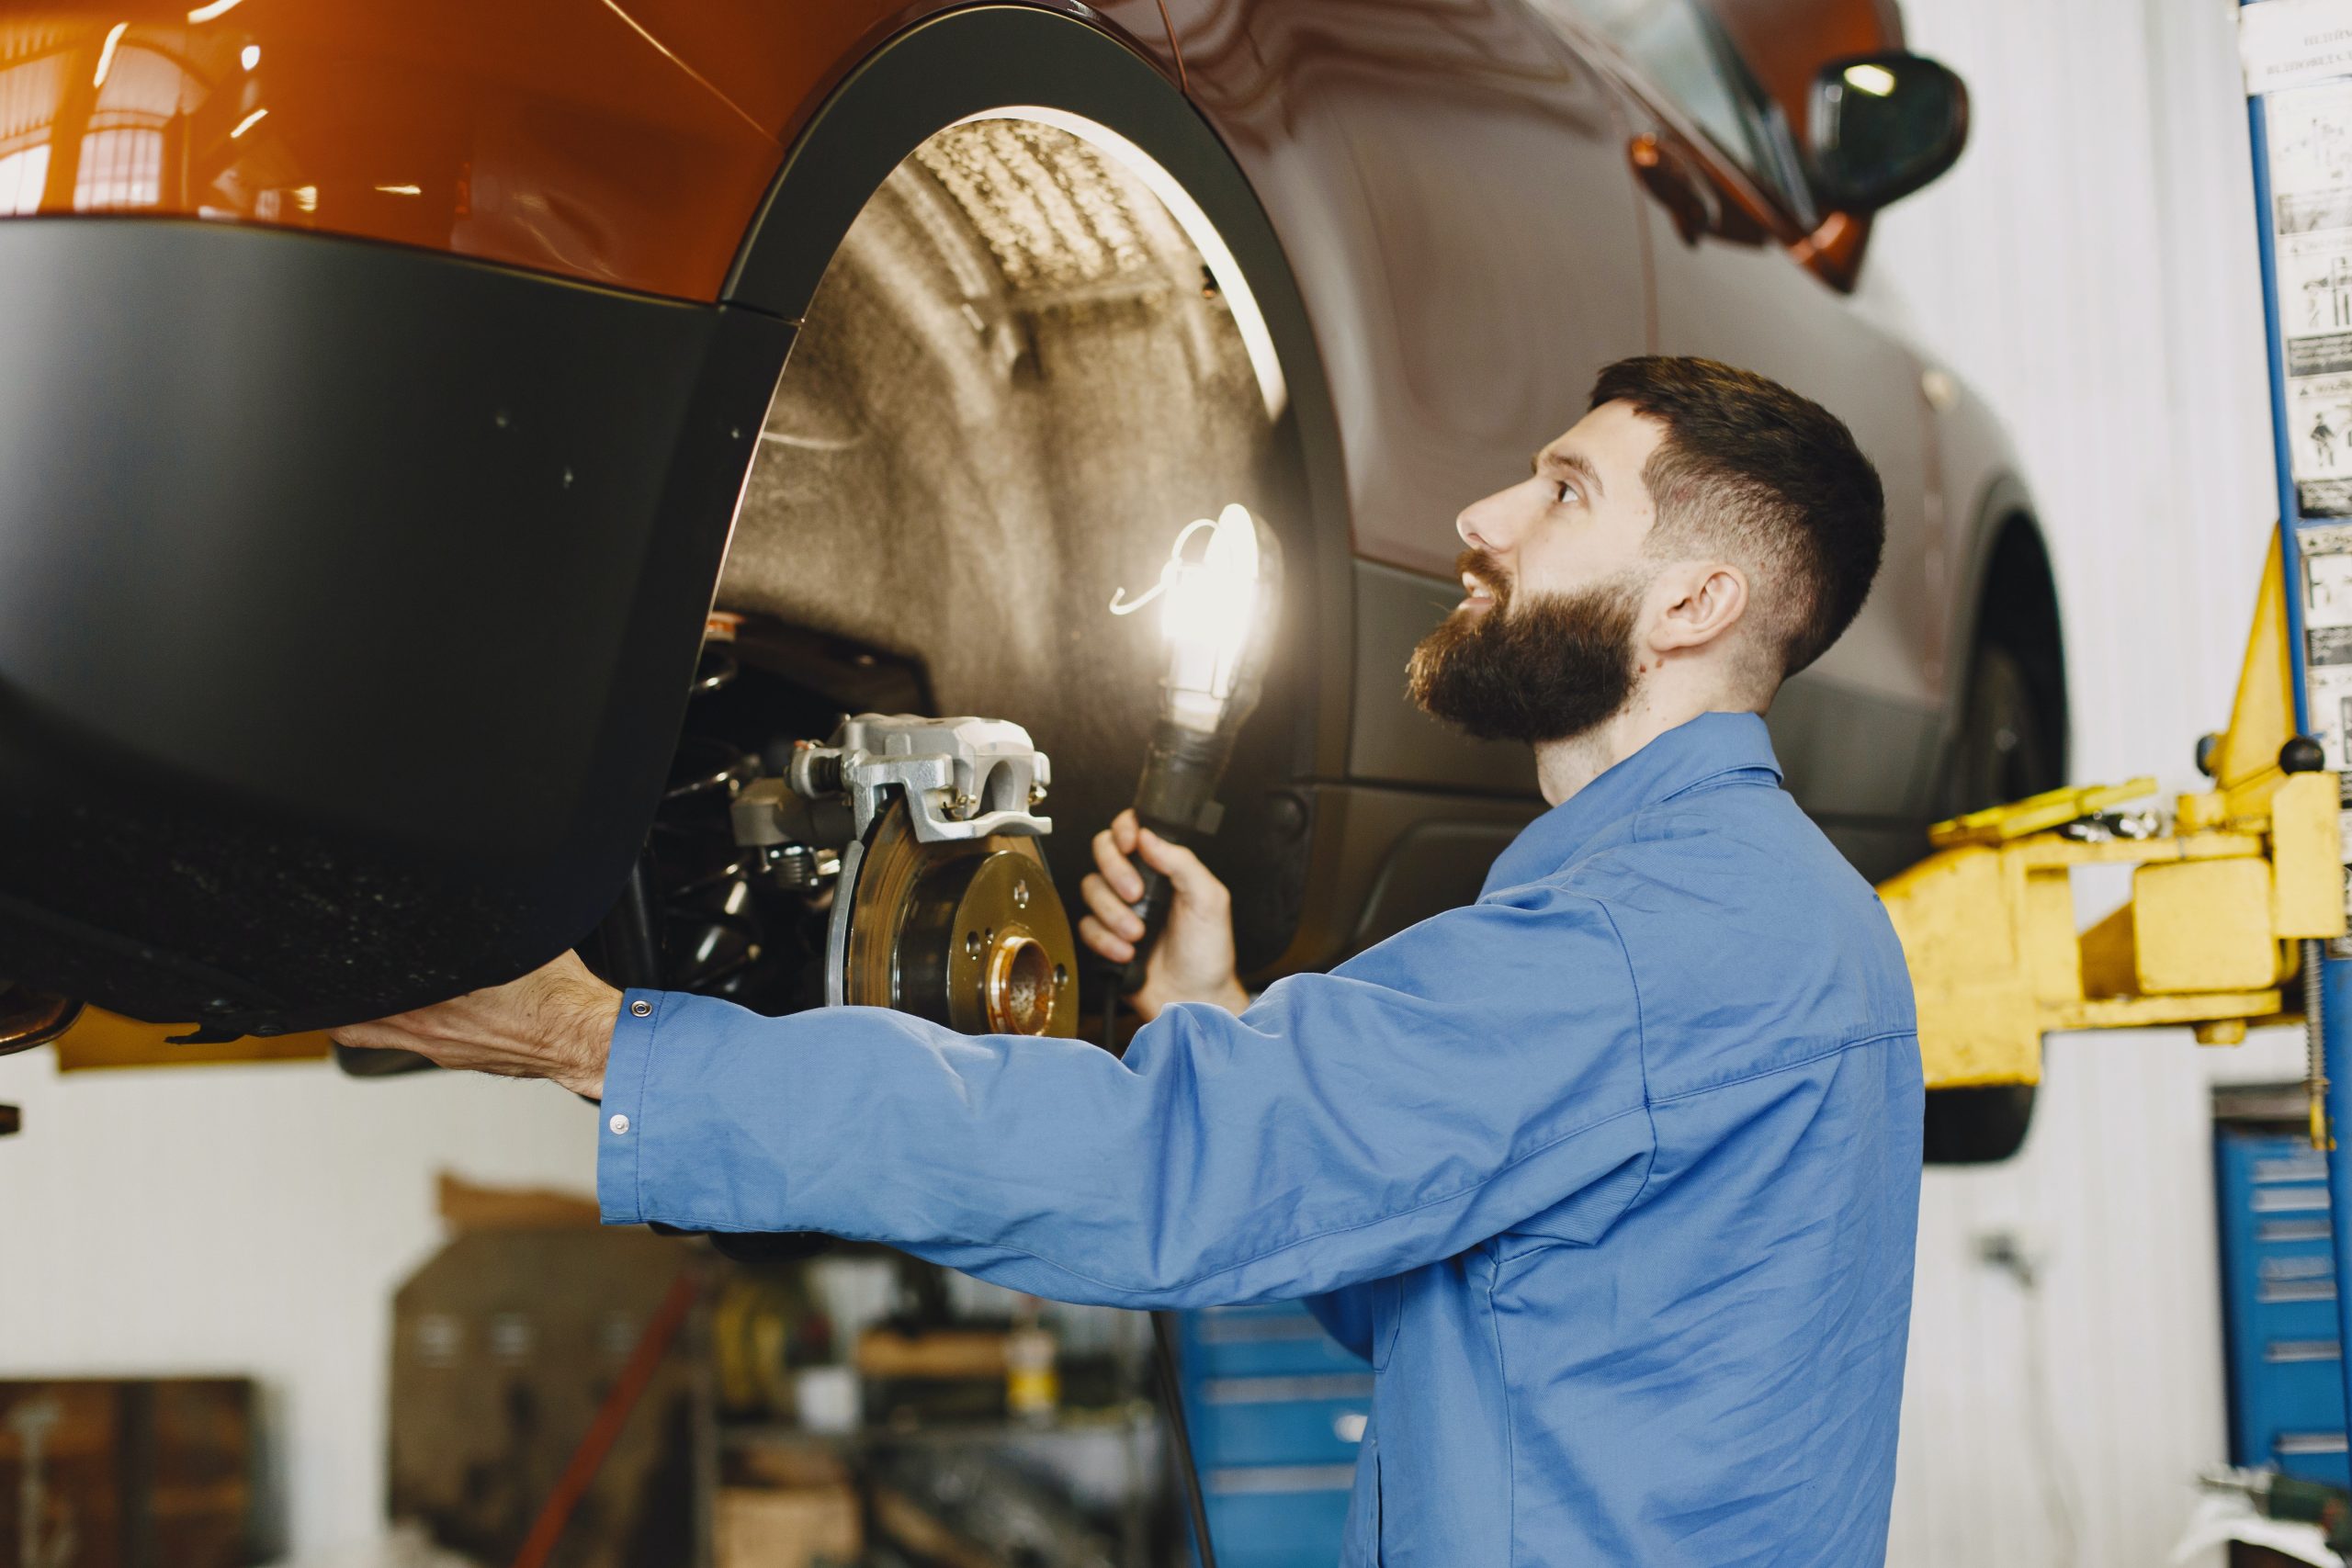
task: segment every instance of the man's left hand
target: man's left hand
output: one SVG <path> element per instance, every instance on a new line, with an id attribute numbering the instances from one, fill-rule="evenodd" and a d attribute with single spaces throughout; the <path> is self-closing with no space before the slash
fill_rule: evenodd
<path id="1" fill-rule="evenodd" d="M 596 978 L 575 954 L 568 952 L 542 968 L 512 982 L 372 1022 L 332 1030 L 333 1038 L 348 1045 L 407 1050 L 446 1067 L 512 1077 L 546 1077 L 591 1099 L 599 1099 L 622 994 Z"/>

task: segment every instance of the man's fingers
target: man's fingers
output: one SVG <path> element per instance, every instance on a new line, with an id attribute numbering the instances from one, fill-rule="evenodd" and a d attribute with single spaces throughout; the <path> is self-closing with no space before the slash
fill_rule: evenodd
<path id="1" fill-rule="evenodd" d="M 1190 849 L 1169 841 L 1147 829 L 1140 834 L 1139 852 L 1146 863 L 1168 877 L 1178 897 L 1200 908 L 1214 908 L 1228 898 L 1227 890 Z"/>
<path id="2" fill-rule="evenodd" d="M 1079 927 L 1079 935 L 1083 943 L 1101 957 L 1123 965 L 1132 960 L 1135 951 L 1132 943 L 1111 933 L 1095 916 L 1090 914 L 1081 918 Z"/>
<path id="3" fill-rule="evenodd" d="M 1098 833 L 1092 840 L 1096 863 L 1114 892 L 1125 901 L 1132 902 L 1143 897 L 1143 884 L 1129 857 L 1134 848 L 1134 838 L 1131 830 L 1125 847 L 1122 848 L 1116 839 L 1117 821 L 1114 827 Z M 1133 827 L 1133 813 L 1129 811 L 1122 814 L 1120 820 Z"/>
<path id="4" fill-rule="evenodd" d="M 1109 829 L 1121 853 L 1133 854 L 1136 851 L 1140 827 L 1139 819 L 1132 807 L 1122 809 L 1114 818 Z"/>
<path id="5" fill-rule="evenodd" d="M 1090 874 L 1082 880 L 1080 889 L 1086 906 L 1107 931 L 1130 942 L 1143 935 L 1144 924 L 1128 907 L 1129 902 L 1114 893 L 1102 876 Z"/>
<path id="6" fill-rule="evenodd" d="M 446 1046 L 439 1041 L 381 1021 L 342 1027 L 330 1032 L 330 1037 L 341 1044 L 374 1049 L 404 1051 L 422 1055 L 439 1064 Z"/>

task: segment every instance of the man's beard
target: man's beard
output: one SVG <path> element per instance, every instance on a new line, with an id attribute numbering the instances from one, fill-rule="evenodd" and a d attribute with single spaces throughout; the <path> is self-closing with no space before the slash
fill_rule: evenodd
<path id="1" fill-rule="evenodd" d="M 1487 553 L 1471 549 L 1456 564 L 1487 586 L 1495 602 L 1483 612 L 1456 611 L 1416 647 L 1408 667 L 1408 694 L 1425 712 L 1478 739 L 1538 744 L 1570 739 L 1592 730 L 1623 708 L 1637 682 L 1632 634 L 1644 583 L 1630 572 L 1573 592 L 1540 594 L 1514 605 L 1511 585 Z"/>

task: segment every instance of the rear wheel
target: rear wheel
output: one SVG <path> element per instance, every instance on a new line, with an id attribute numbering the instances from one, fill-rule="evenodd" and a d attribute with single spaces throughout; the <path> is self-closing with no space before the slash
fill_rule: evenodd
<path id="1" fill-rule="evenodd" d="M 1940 815 L 1947 817 L 2025 797 L 2058 786 L 2064 776 L 2046 700 L 2041 695 L 2030 655 L 1997 641 L 1981 646 L 1973 663 L 1962 722 L 1947 767 Z M 2035 1085 L 1997 1085 L 1931 1091 L 1927 1095 L 1922 1154 L 1928 1163 L 1972 1165 L 2001 1162 L 2018 1153 L 2030 1128 L 2038 1089 Z"/>

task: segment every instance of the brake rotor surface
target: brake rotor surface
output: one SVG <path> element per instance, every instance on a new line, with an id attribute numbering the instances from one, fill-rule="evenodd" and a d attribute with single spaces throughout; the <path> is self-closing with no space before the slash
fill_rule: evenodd
<path id="1" fill-rule="evenodd" d="M 895 800 L 859 849 L 854 886 L 846 890 L 839 998 L 846 1004 L 893 1007 L 970 1033 L 1020 1033 L 1074 1037 L 1077 1030 L 1077 960 L 1070 926 L 1034 838 L 999 835 L 976 841 L 926 843 L 915 838 L 905 801 Z"/>

